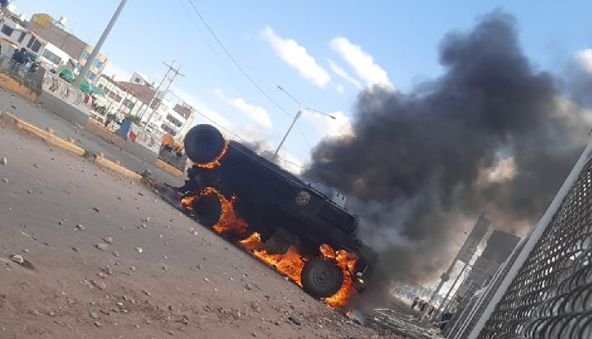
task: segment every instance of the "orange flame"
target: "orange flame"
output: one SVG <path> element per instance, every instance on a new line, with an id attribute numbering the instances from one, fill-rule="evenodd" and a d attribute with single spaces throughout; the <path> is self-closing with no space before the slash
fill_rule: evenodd
<path id="1" fill-rule="evenodd" d="M 300 278 L 303 267 L 306 263 L 306 259 L 302 257 L 295 247 L 291 246 L 288 249 L 285 254 L 278 254 L 270 253 L 264 248 L 265 246 L 261 240 L 260 233 L 255 232 L 243 240 L 239 241 L 240 245 L 255 255 L 255 256 L 268 265 L 273 267 L 299 286 L 302 287 L 301 278 Z"/>
<path id="2" fill-rule="evenodd" d="M 207 163 L 203 164 L 201 164 L 194 162 L 194 165 L 200 168 L 209 169 L 213 169 L 219 166 L 220 166 L 220 162 L 227 152 L 229 147 L 229 142 L 225 139 L 223 148 L 219 155 L 213 160 Z"/>
<path id="3" fill-rule="evenodd" d="M 183 197 L 180 200 L 181 205 L 191 214 L 192 214 L 193 210 L 192 205 L 195 200 L 197 197 L 197 195 L 187 195 Z"/>
<path id="4" fill-rule="evenodd" d="M 340 308 L 346 305 L 350 298 L 357 293 L 357 292 L 353 285 L 352 278 L 352 272 L 354 271 L 357 260 L 357 257 L 353 254 L 343 250 L 334 251 L 329 245 L 323 244 L 320 249 L 323 255 L 327 257 L 322 248 L 326 245 L 335 254 L 334 258 L 337 262 L 343 273 L 343 282 L 341 287 L 333 296 L 323 299 L 325 303 L 333 308 Z"/>
<path id="5" fill-rule="evenodd" d="M 263 262 L 272 267 L 302 288 L 301 273 L 309 258 L 302 255 L 296 247 L 290 246 L 284 254 L 271 253 L 266 249 L 259 233 L 255 232 L 238 242 L 239 245 L 250 252 Z M 212 227 L 219 234 L 232 234 L 241 235 L 247 232 L 248 224 L 235 213 L 234 208 L 236 197 L 228 198 L 214 188 L 207 187 L 198 194 L 182 198 L 181 203 L 189 212 L 193 214 L 192 205 L 195 200 L 208 195 L 215 195 L 219 200 L 222 208 L 220 220 Z M 343 250 L 334 250 L 329 244 L 322 244 L 319 248 L 320 253 L 326 258 L 335 260 L 343 273 L 343 282 L 341 287 L 332 297 L 322 299 L 326 304 L 335 309 L 345 306 L 350 298 L 357 292 L 352 283 L 352 273 L 355 268 L 357 257 L 353 254 Z"/>
<path id="6" fill-rule="evenodd" d="M 199 194 L 187 196 L 181 199 L 181 205 L 193 214 L 192 204 L 197 199 L 208 196 L 215 196 L 221 204 L 221 213 L 217 223 L 212 227 L 215 232 L 219 234 L 234 234 L 241 235 L 247 230 L 248 224 L 242 219 L 237 216 L 234 210 L 234 204 L 237 197 L 227 198 L 215 188 L 211 187 L 205 187 Z"/>

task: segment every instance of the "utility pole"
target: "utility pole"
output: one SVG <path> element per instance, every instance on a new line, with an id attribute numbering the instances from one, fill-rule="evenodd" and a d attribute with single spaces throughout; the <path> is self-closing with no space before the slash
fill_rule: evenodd
<path id="1" fill-rule="evenodd" d="M 275 160 L 278 156 L 280 150 L 290 133 L 297 121 L 302 116 L 303 112 L 302 104 L 288 92 L 278 84 L 277 88 L 284 93 L 295 102 L 300 106 L 290 125 L 288 129 L 282 138 L 278 146 L 274 152 L 271 160 Z M 330 114 L 313 109 L 309 108 L 305 108 L 304 110 L 314 112 L 318 114 L 326 116 L 332 119 L 336 120 L 336 117 Z"/>
<path id="2" fill-rule="evenodd" d="M 299 118 L 300 118 L 302 114 L 302 110 L 300 109 L 299 109 L 293 119 L 288 129 L 281 140 L 278 146 L 274 152 L 271 160 L 275 160 L 278 156 L 280 150 L 291 131 Z"/>
<path id="3" fill-rule="evenodd" d="M 171 65 L 165 64 L 168 68 L 167 72 L 160 85 L 162 85 L 167 79 L 168 82 L 161 98 L 156 105 L 149 116 L 146 122 L 146 126 L 148 126 L 154 114 L 160 106 L 164 97 L 167 93 L 172 85 L 177 76 L 185 77 L 180 71 L 180 66 L 174 67 L 174 61 Z M 172 76 L 167 76 L 172 73 Z M 155 97 L 156 95 L 158 93 L 155 93 Z M 154 101 L 154 96 L 153 99 Z"/>
<path id="4" fill-rule="evenodd" d="M 142 119 L 146 113 L 151 107 L 156 99 L 160 90 L 160 89 L 168 77 L 171 71 L 171 67 L 168 67 L 167 71 L 157 86 L 153 95 L 147 106 L 144 107 L 142 111 L 139 115 L 140 119 Z M 174 60 L 173 63 L 174 65 Z"/>
<path id="5" fill-rule="evenodd" d="M 128 0 L 121 0 L 121 1 L 116 10 L 102 34 L 82 69 L 73 84 L 78 89 L 82 81 L 86 76 L 86 74 L 90 68 L 95 59 L 98 54 L 115 23 L 117 19 L 121 13 L 127 1 Z"/>

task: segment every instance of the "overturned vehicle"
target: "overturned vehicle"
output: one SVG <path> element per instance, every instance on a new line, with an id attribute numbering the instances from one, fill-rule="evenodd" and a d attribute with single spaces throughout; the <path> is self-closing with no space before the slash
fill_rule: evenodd
<path id="1" fill-rule="evenodd" d="M 184 186 L 178 189 L 182 208 L 204 226 L 210 228 L 246 249 L 302 287 L 308 294 L 322 299 L 331 306 L 342 307 L 350 296 L 363 289 L 377 255 L 356 238 L 357 221 L 354 216 L 303 181 L 238 142 L 226 140 L 217 129 L 209 125 L 197 125 L 190 130 L 184 140 L 185 152 L 193 163 Z"/>

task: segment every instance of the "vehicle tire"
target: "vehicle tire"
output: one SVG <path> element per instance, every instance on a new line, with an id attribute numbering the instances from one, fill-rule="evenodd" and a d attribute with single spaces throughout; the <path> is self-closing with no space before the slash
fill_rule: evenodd
<path id="1" fill-rule="evenodd" d="M 301 274 L 301 279 L 304 290 L 311 295 L 318 298 L 326 298 L 335 294 L 340 288 L 343 282 L 343 273 L 336 261 L 320 257 L 316 257 L 305 264 Z"/>
<path id="2" fill-rule="evenodd" d="M 194 201 L 192 205 L 193 211 L 198 222 L 202 225 L 206 227 L 211 227 L 215 225 L 219 220 L 221 216 L 221 203 L 216 195 L 210 194 L 200 197 Z"/>
<path id="3" fill-rule="evenodd" d="M 206 164 L 217 159 L 224 150 L 225 142 L 224 138 L 220 132 L 213 126 L 205 124 L 200 124 L 192 128 L 186 135 L 184 141 L 185 152 L 191 160 L 198 164 Z"/>

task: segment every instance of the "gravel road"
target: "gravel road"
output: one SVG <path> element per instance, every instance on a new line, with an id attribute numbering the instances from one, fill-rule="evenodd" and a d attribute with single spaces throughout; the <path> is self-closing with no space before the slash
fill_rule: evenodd
<path id="1" fill-rule="evenodd" d="M 7 162 L 0 169 L 0 338 L 348 338 L 392 338 L 356 324 L 304 293 L 281 276 L 169 206 L 145 187 L 106 171 L 85 160 L 51 147 L 17 130 L 0 119 L 0 159 L 5 158 Z"/>

